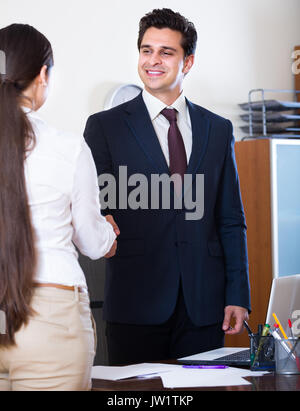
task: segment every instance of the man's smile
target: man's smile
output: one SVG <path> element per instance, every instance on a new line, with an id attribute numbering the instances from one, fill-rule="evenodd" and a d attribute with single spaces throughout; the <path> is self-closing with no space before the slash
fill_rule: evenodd
<path id="1" fill-rule="evenodd" d="M 146 72 L 149 77 L 158 77 L 162 76 L 165 72 L 161 70 L 151 69 L 145 69 Z"/>

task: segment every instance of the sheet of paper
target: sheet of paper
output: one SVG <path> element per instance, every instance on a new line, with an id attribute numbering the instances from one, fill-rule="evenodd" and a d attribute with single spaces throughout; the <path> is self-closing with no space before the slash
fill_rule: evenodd
<path id="1" fill-rule="evenodd" d="M 247 376 L 258 376 L 263 374 L 266 372 L 256 372 L 248 370 L 230 367 L 225 369 L 190 369 L 184 368 L 178 369 L 174 369 L 160 375 L 165 388 L 204 387 L 232 386 L 239 385 L 250 385 L 251 383 L 243 378 Z"/>
<path id="2" fill-rule="evenodd" d="M 163 373 L 178 367 L 181 368 L 181 366 L 169 364 L 161 364 L 143 363 L 139 364 L 127 366 L 94 366 L 92 369 L 92 379 L 102 379 L 115 381 L 123 379 L 135 377 L 140 376 L 146 376 L 159 373 Z"/>

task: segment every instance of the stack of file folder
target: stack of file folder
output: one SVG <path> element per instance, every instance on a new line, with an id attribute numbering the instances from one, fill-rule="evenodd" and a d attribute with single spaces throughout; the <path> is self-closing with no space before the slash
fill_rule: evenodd
<path id="1" fill-rule="evenodd" d="M 290 101 L 286 101 L 271 99 L 264 99 L 260 101 L 251 101 L 250 98 L 248 103 L 239 104 L 239 106 L 244 112 L 240 116 L 243 121 L 247 124 L 241 126 L 240 129 L 250 137 L 255 138 L 263 137 L 280 138 L 300 138 L 300 102 Z"/>

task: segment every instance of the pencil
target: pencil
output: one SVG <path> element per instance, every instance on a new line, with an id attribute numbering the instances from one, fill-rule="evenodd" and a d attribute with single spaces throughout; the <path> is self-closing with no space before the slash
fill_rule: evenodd
<path id="1" fill-rule="evenodd" d="M 288 338 L 280 322 L 275 313 L 272 314 L 275 320 L 278 325 L 281 332 L 284 338 L 284 339 L 288 339 Z"/>

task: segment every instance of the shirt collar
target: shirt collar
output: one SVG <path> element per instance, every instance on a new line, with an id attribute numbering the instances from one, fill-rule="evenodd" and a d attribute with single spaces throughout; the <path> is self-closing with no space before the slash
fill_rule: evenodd
<path id="1" fill-rule="evenodd" d="M 185 120 L 186 119 L 187 113 L 187 106 L 183 91 L 170 107 L 168 106 L 163 102 L 149 93 L 148 91 L 144 89 L 142 94 L 144 101 L 149 113 L 152 122 L 159 114 L 160 114 L 163 109 L 167 107 L 176 109 L 179 114 L 184 116 Z"/>
<path id="2" fill-rule="evenodd" d="M 34 118 L 38 119 L 42 120 L 41 119 L 38 113 L 36 112 L 38 111 L 34 111 L 28 107 L 24 106 L 21 106 L 21 107 L 25 114 L 28 114 L 26 115 Z"/>

